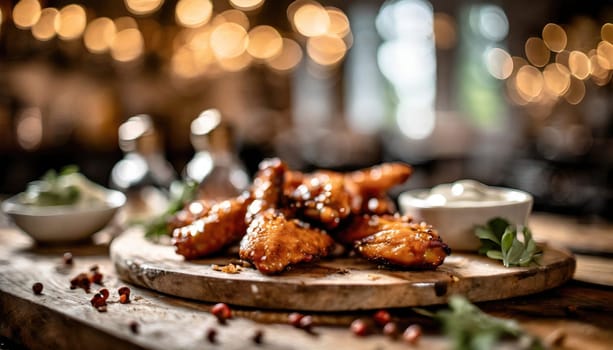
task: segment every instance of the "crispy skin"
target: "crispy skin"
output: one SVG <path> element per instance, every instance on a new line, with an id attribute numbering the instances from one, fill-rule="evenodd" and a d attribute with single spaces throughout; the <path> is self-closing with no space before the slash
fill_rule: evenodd
<path id="1" fill-rule="evenodd" d="M 402 163 L 388 163 L 352 172 L 345 174 L 345 187 L 351 198 L 351 212 L 357 215 L 366 214 L 383 215 L 397 212 L 395 204 L 386 194 L 389 189 L 406 181 L 412 173 L 412 169 L 409 165 Z"/>
<path id="2" fill-rule="evenodd" d="M 356 242 L 366 237 L 381 231 L 391 229 L 398 226 L 402 223 L 410 223 L 412 218 L 405 216 L 400 216 L 399 214 L 391 215 L 386 214 L 381 216 L 377 215 L 364 214 L 353 216 L 349 223 L 341 229 L 334 232 L 333 237 L 340 243 L 347 245 L 355 245 Z"/>
<path id="3" fill-rule="evenodd" d="M 245 220 L 248 225 L 258 214 L 268 209 L 281 207 L 284 198 L 283 193 L 283 187 L 285 175 L 287 171 L 287 166 L 279 158 L 272 158 L 261 162 L 259 166 L 259 170 L 254 179 L 250 191 L 252 202 L 249 206 L 246 213 Z"/>
<path id="4" fill-rule="evenodd" d="M 186 205 L 183 209 L 179 211 L 174 215 L 171 218 L 168 223 L 168 228 L 170 235 L 176 229 L 190 224 L 194 221 L 203 217 L 206 216 L 212 207 L 216 202 L 211 200 L 194 200 Z"/>
<path id="5" fill-rule="evenodd" d="M 287 220 L 282 213 L 272 210 L 268 210 L 256 216 L 247 229 L 247 233 L 241 241 L 239 254 L 241 258 L 252 262 L 259 271 L 264 274 L 273 274 L 281 272 L 290 265 L 305 262 L 309 262 L 319 257 L 326 256 L 331 250 L 334 244 L 332 238 L 323 231 L 302 225 L 298 220 Z"/>
<path id="6" fill-rule="evenodd" d="M 356 244 L 357 251 L 364 257 L 370 260 L 387 265 L 415 269 L 434 269 L 442 263 L 447 255 L 451 253 L 447 245 L 443 242 L 435 231 L 428 225 L 424 223 L 419 224 L 413 223 L 399 222 L 395 224 L 391 224 L 383 230 L 362 239 Z"/>
<path id="7" fill-rule="evenodd" d="M 242 196 L 237 198 L 223 201 L 213 205 L 204 216 L 183 227 L 177 228 L 173 231 L 173 243 L 176 247 L 176 252 L 188 259 L 193 259 L 201 257 L 217 252 L 222 248 L 230 244 L 238 241 L 244 234 L 246 229 L 245 216 L 249 202 L 246 197 Z"/>

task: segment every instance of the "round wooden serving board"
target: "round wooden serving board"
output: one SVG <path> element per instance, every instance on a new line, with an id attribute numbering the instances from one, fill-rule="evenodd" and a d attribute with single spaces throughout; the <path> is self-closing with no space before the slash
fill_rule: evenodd
<path id="1" fill-rule="evenodd" d="M 279 275 L 267 276 L 251 268 L 244 268 L 238 274 L 230 274 L 212 269 L 212 264 L 225 265 L 236 257 L 217 257 L 185 262 L 182 256 L 175 254 L 173 246 L 156 244 L 146 240 L 141 229 L 129 229 L 113 241 L 110 248 L 111 258 L 120 277 L 125 280 L 166 294 L 210 302 L 224 302 L 230 304 L 262 308 L 319 311 L 336 311 L 418 306 L 446 303 L 449 295 L 460 294 L 475 302 L 502 299 L 535 293 L 558 286 L 571 278 L 575 269 L 575 260 L 569 252 L 545 246 L 538 265 L 522 268 L 504 268 L 501 263 L 478 255 L 459 253 L 450 255 L 436 271 L 403 271 L 381 268 L 361 258 L 336 258 L 296 267 Z"/>

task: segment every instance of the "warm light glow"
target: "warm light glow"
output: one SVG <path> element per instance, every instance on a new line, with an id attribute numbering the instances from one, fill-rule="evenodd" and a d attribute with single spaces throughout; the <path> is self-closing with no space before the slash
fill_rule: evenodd
<path id="1" fill-rule="evenodd" d="M 129 28 L 117 32 L 111 46 L 111 54 L 114 59 L 121 62 L 131 61 L 141 56 L 144 49 L 144 40 L 139 30 L 135 28 Z"/>
<path id="2" fill-rule="evenodd" d="M 601 57 L 602 57 L 603 68 L 611 70 L 612 68 L 613 70 L 613 44 L 612 44 L 607 41 L 602 41 L 598 44 L 597 49 L 597 55 Z"/>
<path id="3" fill-rule="evenodd" d="M 348 19 L 345 13 L 341 10 L 337 8 L 333 7 L 325 7 L 329 18 L 329 23 L 328 34 L 332 34 L 342 38 L 350 33 L 350 24 Z"/>
<path id="4" fill-rule="evenodd" d="M 66 6 L 60 10 L 58 15 L 55 18 L 54 26 L 59 37 L 65 40 L 75 39 L 81 36 L 85 29 L 87 22 L 86 14 L 83 6 L 72 4 Z"/>
<path id="5" fill-rule="evenodd" d="M 522 67 L 529 64 L 523 57 L 515 56 L 512 57 L 513 65 L 513 73 L 517 73 L 518 70 Z"/>
<path id="6" fill-rule="evenodd" d="M 518 92 L 527 100 L 530 101 L 536 98 L 540 94 L 543 89 L 544 82 L 543 80 L 543 76 L 539 70 L 532 66 L 527 65 L 520 68 L 517 73 L 516 78 L 516 84 Z"/>
<path id="7" fill-rule="evenodd" d="M 218 59 L 223 59 L 235 57 L 243 54 L 248 46 L 249 38 L 244 28 L 236 23 L 226 22 L 215 28 L 211 34 L 210 41 L 211 48 L 213 52 Z"/>
<path id="8" fill-rule="evenodd" d="M 171 62 L 171 69 L 174 74 L 182 78 L 193 78 L 199 74 L 198 68 L 195 63 L 193 54 L 188 48 L 182 47 L 176 51 L 172 57 Z"/>
<path id="9" fill-rule="evenodd" d="M 456 24 L 454 18 L 447 14 L 443 13 L 435 13 L 433 23 L 434 28 L 435 44 L 437 48 L 445 50 L 453 48 L 456 44 L 457 39 L 456 28 Z"/>
<path id="10" fill-rule="evenodd" d="M 242 70 L 249 66 L 252 60 L 251 56 L 246 52 L 238 56 L 227 58 L 222 59 L 217 62 L 220 67 L 224 70 L 230 72 L 237 72 Z"/>
<path id="11" fill-rule="evenodd" d="M 583 80 L 589 77 L 591 73 L 592 68 L 591 67 L 591 62 L 587 55 L 580 51 L 572 51 L 569 56 L 569 68 L 571 73 L 577 78 Z"/>
<path id="12" fill-rule="evenodd" d="M 586 89 L 582 80 L 572 78 L 571 81 L 570 87 L 567 92 L 564 96 L 566 100 L 569 104 L 576 105 L 580 103 L 583 99 L 585 95 Z"/>
<path id="13" fill-rule="evenodd" d="M 545 68 L 543 72 L 543 76 L 546 89 L 552 94 L 557 96 L 561 96 L 565 94 L 569 88 L 570 84 L 570 73 L 566 67 L 557 63 L 549 63 Z"/>
<path id="14" fill-rule="evenodd" d="M 127 29 L 134 29 L 138 28 L 138 26 L 134 18 L 125 16 L 126 17 L 121 17 L 114 20 L 114 24 L 116 29 L 116 31 L 121 31 Z"/>
<path id="15" fill-rule="evenodd" d="M 93 53 L 102 53 L 107 51 L 113 43 L 116 33 L 115 23 L 111 19 L 104 17 L 93 20 L 87 27 L 84 34 L 84 44 L 89 51 Z"/>
<path id="16" fill-rule="evenodd" d="M 552 23 L 548 23 L 543 29 L 542 34 L 543 40 L 545 44 L 551 51 L 555 52 L 559 52 L 563 51 L 566 47 L 567 43 L 567 37 L 566 33 L 562 27 L 556 24 Z"/>
<path id="17" fill-rule="evenodd" d="M 30 151 L 38 148 L 41 143 L 43 134 L 42 115 L 39 108 L 27 108 L 18 115 L 16 122 L 16 127 L 17 141 L 22 148 Z"/>
<path id="18" fill-rule="evenodd" d="M 224 19 L 216 24 L 220 24 L 226 22 L 230 22 L 235 23 L 241 26 L 246 30 L 249 30 L 250 26 L 249 20 L 245 13 L 241 11 L 237 10 L 226 10 L 216 17 L 219 20 Z"/>
<path id="19" fill-rule="evenodd" d="M 527 58 L 529 62 L 538 67 L 543 67 L 548 63 L 550 56 L 550 52 L 544 42 L 540 38 L 532 37 L 526 41 L 525 46 L 525 53 Z"/>
<path id="20" fill-rule="evenodd" d="M 611 23 L 605 23 L 601 28 L 601 36 L 602 40 L 608 41 L 609 43 L 613 43 L 613 24 Z"/>
<path id="21" fill-rule="evenodd" d="M 505 81 L 507 95 L 512 102 L 517 105 L 523 106 L 527 104 L 529 101 L 522 96 L 517 90 L 516 78 L 515 76 L 511 76 L 510 78 Z"/>
<path id="22" fill-rule="evenodd" d="M 591 76 L 592 74 L 592 79 L 597 85 L 602 86 L 608 83 L 610 79 L 611 75 L 610 71 L 603 67 L 609 63 L 602 57 L 594 53 L 594 54 L 590 56 L 591 65 L 592 69 Z"/>
<path id="23" fill-rule="evenodd" d="M 283 38 L 282 50 L 280 54 L 267 60 L 267 64 L 273 69 L 279 72 L 285 72 L 290 71 L 296 67 L 301 60 L 303 55 L 301 47 L 293 39 Z"/>
<path id="24" fill-rule="evenodd" d="M 487 51 L 485 59 L 487 68 L 490 74 L 496 78 L 502 80 L 506 79 L 510 76 L 513 71 L 513 61 L 509 53 L 504 50 L 500 48 L 494 48 Z"/>
<path id="25" fill-rule="evenodd" d="M 15 6 L 12 13 L 13 21 L 18 28 L 25 29 L 32 27 L 39 19 L 41 15 L 41 8 L 40 3 L 36 0 L 20 0 Z"/>
<path id="26" fill-rule="evenodd" d="M 210 0 L 180 0 L 177 4 L 175 13 L 177 22 L 183 26 L 193 28 L 206 24 L 210 20 L 213 10 L 213 6 Z"/>
<path id="27" fill-rule="evenodd" d="M 49 40 L 53 38 L 56 34 L 54 25 L 55 19 L 59 12 L 57 9 L 50 7 L 42 10 L 40 17 L 36 24 L 31 28 L 32 34 L 36 39 L 43 41 Z"/>
<path id="28" fill-rule="evenodd" d="M 247 49 L 250 55 L 257 59 L 265 60 L 279 54 L 282 48 L 283 42 L 281 36 L 274 27 L 262 25 L 264 26 L 258 26 L 252 29 L 249 33 L 249 45 Z"/>
<path id="29" fill-rule="evenodd" d="M 260 7 L 264 2 L 264 0 L 230 0 L 230 4 L 234 7 L 241 10 L 245 11 L 249 11 L 254 10 Z"/>
<path id="30" fill-rule="evenodd" d="M 165 0 L 124 0 L 125 5 L 128 10 L 132 13 L 138 15 L 143 15 L 152 13 L 156 11 L 161 8 L 161 7 Z"/>
<path id="31" fill-rule="evenodd" d="M 336 36 L 325 35 L 323 36 L 318 36 L 307 39 L 307 53 L 312 60 L 318 64 L 326 66 L 335 64 L 342 60 L 347 50 L 345 42 Z"/>
<path id="32" fill-rule="evenodd" d="M 324 35 L 327 32 L 330 25 L 330 19 L 326 10 L 320 5 L 314 2 L 308 2 L 297 9 L 293 16 L 293 23 L 297 31 L 304 36 L 311 37 Z"/>

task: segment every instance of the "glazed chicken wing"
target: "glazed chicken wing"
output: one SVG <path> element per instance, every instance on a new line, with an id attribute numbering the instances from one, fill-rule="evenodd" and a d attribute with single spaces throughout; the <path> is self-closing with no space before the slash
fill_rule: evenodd
<path id="1" fill-rule="evenodd" d="M 237 198 L 223 201 L 212 205 L 205 215 L 188 225 L 174 229 L 173 234 L 173 243 L 176 247 L 176 252 L 188 259 L 193 259 L 205 256 L 218 251 L 222 248 L 230 244 L 238 241 L 244 235 L 246 228 L 245 220 L 244 220 L 249 201 L 244 195 Z"/>
<path id="2" fill-rule="evenodd" d="M 283 271 L 287 266 L 304 262 L 309 262 L 319 257 L 326 256 L 331 250 L 334 245 L 332 238 L 323 231 L 306 226 L 294 219 L 288 219 L 278 211 L 268 210 L 256 216 L 249 226 L 246 234 L 241 241 L 239 254 L 241 258 L 252 262 L 259 271 L 265 274 L 274 274 Z"/>
<path id="3" fill-rule="evenodd" d="M 413 220 L 408 216 L 392 215 L 385 214 L 380 216 L 378 215 L 363 214 L 363 215 L 354 215 L 347 225 L 333 233 L 333 237 L 340 243 L 347 245 L 355 245 L 360 240 L 375 233 L 393 228 L 403 224 L 401 223 L 409 223 Z"/>
<path id="4" fill-rule="evenodd" d="M 361 239 L 356 245 L 357 251 L 365 258 L 382 264 L 406 268 L 423 269 L 434 269 L 442 263 L 447 255 L 450 254 L 450 250 L 446 244 L 442 242 L 436 231 L 430 226 L 424 223 L 419 224 L 403 222 L 385 222 L 385 229 Z"/>

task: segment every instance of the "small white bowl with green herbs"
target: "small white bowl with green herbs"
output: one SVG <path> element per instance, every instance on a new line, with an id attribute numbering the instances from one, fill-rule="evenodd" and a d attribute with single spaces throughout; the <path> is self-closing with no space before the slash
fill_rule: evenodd
<path id="1" fill-rule="evenodd" d="M 89 180 L 74 167 L 67 167 L 57 174 L 52 170 L 48 172 L 39 180 L 31 182 L 25 191 L 5 200 L 2 204 L 2 210 L 18 227 L 40 243 L 64 243 L 82 241 L 103 228 L 109 223 L 119 209 L 125 204 L 126 198 L 124 194 L 118 191 L 107 189 Z"/>

